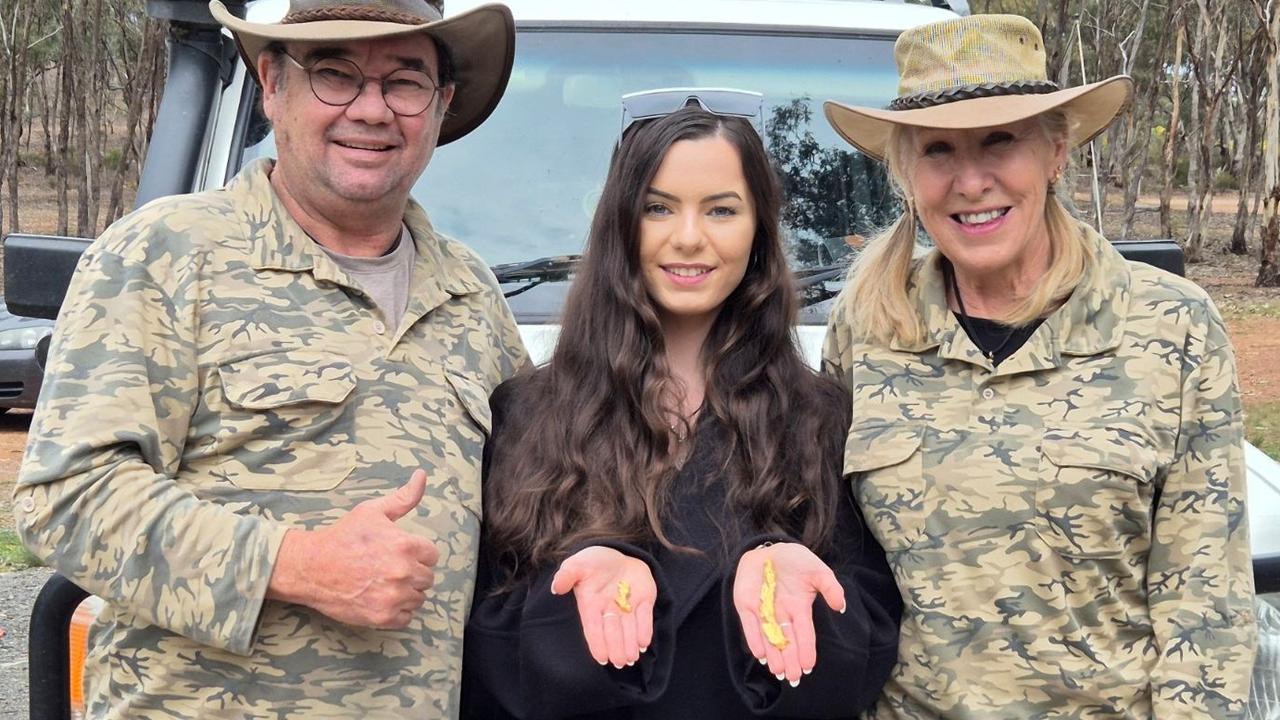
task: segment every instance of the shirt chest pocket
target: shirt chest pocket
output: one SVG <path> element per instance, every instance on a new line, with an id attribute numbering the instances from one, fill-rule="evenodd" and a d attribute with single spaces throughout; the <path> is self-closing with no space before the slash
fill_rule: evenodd
<path id="1" fill-rule="evenodd" d="M 906 550 L 923 538 L 927 518 L 926 487 L 921 449 L 923 425 L 872 420 L 853 423 L 847 435 L 844 454 L 844 474 L 852 476 L 854 494 L 874 534 L 886 551 Z"/>
<path id="2" fill-rule="evenodd" d="M 1036 526 L 1039 536 L 1061 556 L 1082 559 L 1108 559 L 1145 551 L 1150 545 L 1152 506 L 1154 491 L 1152 481 L 1160 470 L 1156 452 L 1141 432 L 1122 428 L 1068 428 L 1047 430 L 1042 438 L 1040 474 L 1036 492 Z"/>
<path id="3" fill-rule="evenodd" d="M 347 401 L 357 383 L 351 362 L 327 353 L 296 348 L 267 352 L 222 362 L 217 370 L 226 407 L 219 419 L 220 469 L 225 479 L 239 487 L 251 490 L 320 491 L 334 489 L 351 473 L 357 461 L 352 429 L 353 419 Z"/>

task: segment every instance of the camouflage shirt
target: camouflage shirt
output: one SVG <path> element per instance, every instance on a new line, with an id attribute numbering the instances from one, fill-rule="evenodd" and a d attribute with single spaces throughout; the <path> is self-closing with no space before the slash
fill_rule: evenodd
<path id="1" fill-rule="evenodd" d="M 405 218 L 417 250 L 408 308 L 398 328 L 388 325 L 366 294 L 295 224 L 268 183 L 269 160 L 250 165 L 223 190 L 157 200 L 113 225 L 84 253 L 56 327 L 49 367 L 15 496 L 18 528 L 27 547 L 107 604 L 92 631 L 85 683 L 91 718 L 213 717 L 224 718 L 456 717 L 463 628 L 470 608 L 481 509 L 480 464 L 489 422 L 488 393 L 527 361 L 514 321 L 491 273 L 467 248 L 434 232 L 423 210 L 411 202 Z M 343 625 L 303 606 L 263 600 L 285 529 L 332 524 L 359 503 L 399 488 L 417 466 L 430 474 L 425 499 L 399 526 L 432 539 L 442 554 L 427 601 L 406 631 L 379 631 Z"/>
<path id="2" fill-rule="evenodd" d="M 936 251 L 915 266 L 910 291 L 926 332 L 915 346 L 894 341 L 889 348 L 857 340 L 840 309 L 832 314 L 823 364 L 853 390 L 853 421 L 846 440 L 845 466 L 867 519 L 887 552 L 905 603 L 898 666 L 871 716 L 880 718 L 1227 718 L 1244 709 L 1255 645 L 1251 561 L 1246 517 L 1241 414 L 1233 356 L 1222 321 L 1205 293 L 1188 280 L 1125 259 L 1091 229 L 1082 228 L 1102 264 L 1012 357 L 993 369 L 948 310 Z"/>

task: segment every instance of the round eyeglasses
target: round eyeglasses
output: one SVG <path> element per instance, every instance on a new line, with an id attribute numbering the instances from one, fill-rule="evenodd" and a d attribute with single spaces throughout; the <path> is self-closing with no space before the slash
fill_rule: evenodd
<path id="1" fill-rule="evenodd" d="M 313 94 L 322 102 L 331 106 L 347 106 L 358 98 L 368 81 L 379 82 L 384 102 L 393 113 L 400 116 L 414 116 L 420 114 L 430 107 L 437 94 L 438 88 L 435 82 L 427 73 L 407 68 L 400 68 L 380 78 L 366 76 L 354 62 L 341 58 L 326 58 L 318 60 L 310 65 L 304 65 L 287 53 L 283 53 L 293 64 L 307 73 Z"/>

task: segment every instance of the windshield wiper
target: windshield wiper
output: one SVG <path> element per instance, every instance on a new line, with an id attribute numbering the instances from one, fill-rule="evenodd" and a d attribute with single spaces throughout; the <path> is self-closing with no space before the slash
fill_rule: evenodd
<path id="1" fill-rule="evenodd" d="M 508 298 L 518 295 L 546 282 L 564 281 L 569 279 L 581 259 L 581 255 L 569 255 L 549 256 L 536 259 L 492 266 L 491 269 L 500 284 L 527 283 L 519 287 L 504 292 L 504 296 Z"/>
<path id="2" fill-rule="evenodd" d="M 524 283 L 518 287 L 504 292 L 504 297 L 511 298 L 544 283 L 565 281 L 571 278 L 581 260 L 581 254 L 546 257 L 492 266 L 491 269 L 500 284 Z M 835 296 L 836 292 L 827 288 L 826 283 L 840 278 L 847 270 L 847 264 L 842 262 L 795 270 L 795 287 L 803 307 L 816 304 Z"/>
<path id="3" fill-rule="evenodd" d="M 848 271 L 848 262 L 840 262 L 831 264 L 801 269 L 794 271 L 794 283 L 800 302 L 801 307 L 806 307 L 820 303 L 835 296 L 837 292 L 827 288 L 826 283 L 831 281 L 838 280 Z"/>

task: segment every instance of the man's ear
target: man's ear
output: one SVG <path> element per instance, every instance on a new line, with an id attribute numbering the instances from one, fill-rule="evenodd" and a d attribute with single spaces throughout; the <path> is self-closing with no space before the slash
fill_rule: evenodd
<path id="1" fill-rule="evenodd" d="M 264 113 L 270 119 L 272 115 L 272 108 L 275 99 L 281 89 L 278 82 L 278 78 L 274 70 L 273 65 L 276 59 L 274 53 L 267 51 L 259 52 L 256 63 L 256 68 L 261 87 L 261 96 Z"/>
<path id="2" fill-rule="evenodd" d="M 439 111 L 442 115 L 447 112 L 457 89 L 456 83 L 452 83 L 444 87 L 440 88 L 440 107 Z"/>

